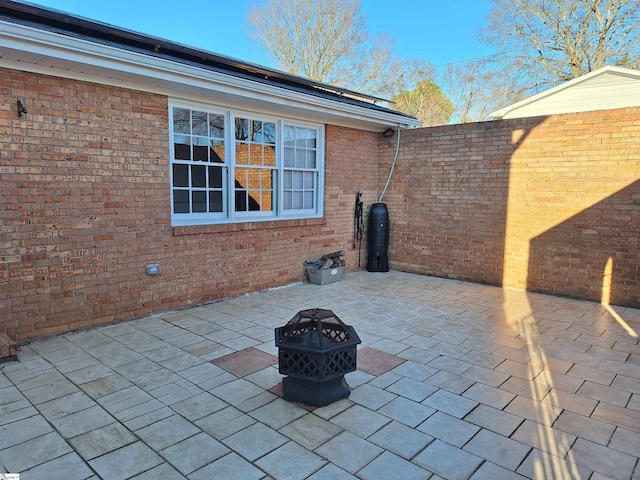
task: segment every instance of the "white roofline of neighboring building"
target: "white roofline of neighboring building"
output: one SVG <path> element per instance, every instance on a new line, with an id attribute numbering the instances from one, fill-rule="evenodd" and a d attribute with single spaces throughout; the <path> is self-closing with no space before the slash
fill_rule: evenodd
<path id="1" fill-rule="evenodd" d="M 634 78 L 640 80 L 640 71 L 636 70 L 609 65 L 576 78 L 549 89 L 508 106 L 494 112 L 490 115 L 496 119 L 502 119 L 508 114 L 513 111 L 567 89 L 590 79 L 609 72 Z"/>

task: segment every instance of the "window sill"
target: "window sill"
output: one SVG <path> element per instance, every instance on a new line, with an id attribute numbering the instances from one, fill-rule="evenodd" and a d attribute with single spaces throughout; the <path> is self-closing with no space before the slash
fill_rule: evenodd
<path id="1" fill-rule="evenodd" d="M 310 218 L 308 219 L 296 219 L 252 222 L 232 223 L 185 226 L 173 226 L 173 236 L 211 234 L 274 229 L 285 229 L 299 227 L 317 226 L 326 224 L 326 218 Z"/>

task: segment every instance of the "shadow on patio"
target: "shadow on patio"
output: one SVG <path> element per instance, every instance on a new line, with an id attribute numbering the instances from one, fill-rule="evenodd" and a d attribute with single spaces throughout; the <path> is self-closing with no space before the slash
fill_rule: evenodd
<path id="1" fill-rule="evenodd" d="M 19 361 L 0 366 L 0 472 L 21 473 L 21 480 L 41 478 L 237 479 L 414 479 L 487 479 L 546 478 L 591 480 L 640 478 L 637 449 L 640 444 L 640 346 L 600 304 L 398 272 L 376 273 L 348 272 L 340 283 L 322 286 L 304 283 L 229 299 L 196 308 L 160 314 L 126 323 L 38 342 L 21 348 Z M 361 336 L 357 371 L 346 375 L 353 392 L 348 399 L 315 409 L 282 401 L 273 328 L 285 324 L 298 310 L 315 307 L 331 309 Z M 618 308 L 632 330 L 640 331 L 640 310 Z"/>

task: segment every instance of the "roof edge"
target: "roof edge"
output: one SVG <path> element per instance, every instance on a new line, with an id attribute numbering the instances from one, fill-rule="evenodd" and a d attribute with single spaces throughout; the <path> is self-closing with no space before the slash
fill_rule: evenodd
<path id="1" fill-rule="evenodd" d="M 611 65 L 607 65 L 597 70 L 592 71 L 544 91 L 496 111 L 490 114 L 493 118 L 500 120 L 508 114 L 515 110 L 574 86 L 590 79 L 606 73 L 613 73 L 630 77 L 640 79 L 640 70 L 625 68 Z"/>

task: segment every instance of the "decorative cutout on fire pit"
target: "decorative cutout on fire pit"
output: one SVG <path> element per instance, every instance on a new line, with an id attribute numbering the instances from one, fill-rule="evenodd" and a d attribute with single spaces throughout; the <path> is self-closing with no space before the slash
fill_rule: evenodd
<path id="1" fill-rule="evenodd" d="M 344 379 L 344 374 L 356 370 L 356 358 L 357 346 L 361 341 L 353 328 L 344 324 L 331 310 L 317 309 L 299 311 L 286 325 L 275 329 L 275 342 L 279 350 L 279 370 L 281 374 L 288 375 L 283 381 L 284 399 L 319 406 L 323 406 L 348 396 L 350 391 Z"/>

